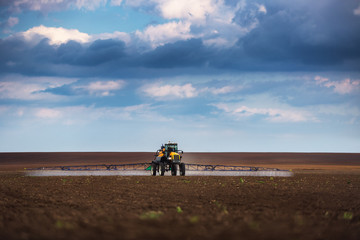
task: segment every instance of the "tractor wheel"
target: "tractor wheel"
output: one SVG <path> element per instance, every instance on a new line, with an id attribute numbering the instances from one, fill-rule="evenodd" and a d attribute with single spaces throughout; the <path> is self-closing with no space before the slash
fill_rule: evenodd
<path id="1" fill-rule="evenodd" d="M 172 164 L 171 171 L 172 176 L 176 176 L 177 174 L 177 165 L 176 164 Z"/>
<path id="2" fill-rule="evenodd" d="M 160 163 L 160 172 L 161 176 L 164 176 L 165 170 L 165 163 Z"/>
<path id="3" fill-rule="evenodd" d="M 181 176 L 185 176 L 185 164 L 184 163 L 180 163 L 180 174 Z"/>
<path id="4" fill-rule="evenodd" d="M 155 176 L 156 176 L 157 168 L 157 164 L 153 163 L 152 164 L 152 175 Z"/>

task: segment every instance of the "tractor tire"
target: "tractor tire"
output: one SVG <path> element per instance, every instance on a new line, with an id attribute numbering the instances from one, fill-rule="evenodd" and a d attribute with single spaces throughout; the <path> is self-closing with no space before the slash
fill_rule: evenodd
<path id="1" fill-rule="evenodd" d="M 155 176 L 156 176 L 157 168 L 157 164 L 153 163 L 152 164 L 152 175 Z"/>
<path id="2" fill-rule="evenodd" d="M 176 164 L 172 164 L 171 171 L 172 176 L 176 176 L 177 174 L 177 165 Z"/>
<path id="3" fill-rule="evenodd" d="M 165 163 L 160 163 L 160 175 L 163 176 L 164 176 L 165 170 Z"/>
<path id="4" fill-rule="evenodd" d="M 180 163 L 179 167 L 180 165 L 180 174 L 181 176 L 185 176 L 185 164 L 184 163 Z"/>

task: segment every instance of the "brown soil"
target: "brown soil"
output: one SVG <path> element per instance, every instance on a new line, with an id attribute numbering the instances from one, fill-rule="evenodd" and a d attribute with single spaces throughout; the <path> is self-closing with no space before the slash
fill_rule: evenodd
<path id="1" fill-rule="evenodd" d="M 297 174 L 294 178 L 216 177 L 48 177 L 25 177 L 14 174 L 1 174 L 0 179 L 0 239 L 180 239 L 352 239 L 360 239 L 360 175 L 329 175 Z"/>
<path id="2" fill-rule="evenodd" d="M 125 153 L 43 153 L 23 154 L 21 158 L 18 154 L 0 154 L 2 167 L 0 173 L 0 239 L 193 239 L 360 239 L 360 173 L 352 170 L 359 167 L 359 155 L 338 155 L 336 162 L 331 155 L 300 155 L 302 156 L 275 154 L 245 155 L 250 163 L 243 160 L 237 165 L 262 164 L 274 166 L 299 166 L 294 177 L 288 178 L 248 177 L 153 177 L 125 176 L 93 177 L 26 177 L 20 172 L 5 171 L 7 166 L 9 170 L 32 166 L 69 165 L 69 159 L 73 159 L 73 164 L 89 163 L 86 159 L 93 159 L 91 163 L 107 163 L 118 160 L 119 154 L 124 157 Z M 227 158 L 221 160 L 221 155 L 209 154 L 207 159 L 212 163 L 236 164 Z M 143 162 L 152 153 L 142 153 L 144 158 L 136 161 Z M 99 156 L 107 156 L 105 162 L 99 161 Z M 295 159 L 285 163 L 282 159 Z M 127 154 L 134 156 L 140 153 Z"/>

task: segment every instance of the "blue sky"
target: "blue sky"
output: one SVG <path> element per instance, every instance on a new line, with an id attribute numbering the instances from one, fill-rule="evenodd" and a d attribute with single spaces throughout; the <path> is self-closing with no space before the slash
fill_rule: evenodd
<path id="1" fill-rule="evenodd" d="M 310 0 L 235 1 L 227 0 L 128 0 L 0 0 L 0 152 L 23 151 L 154 151 L 167 140 L 178 141 L 183 151 L 288 152 L 360 152 L 360 1 Z"/>

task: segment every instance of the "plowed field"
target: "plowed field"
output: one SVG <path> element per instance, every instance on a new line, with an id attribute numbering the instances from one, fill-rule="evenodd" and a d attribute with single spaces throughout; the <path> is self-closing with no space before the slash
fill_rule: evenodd
<path id="1" fill-rule="evenodd" d="M 290 178 L 210 176 L 161 177 L 141 176 L 99 176 L 29 177 L 18 171 L 26 167 L 35 167 L 89 163 L 103 163 L 116 162 L 119 155 L 131 157 L 133 162 L 147 160 L 151 154 L 145 153 L 136 154 L 124 153 L 54 153 L 34 154 L 0 154 L 0 239 L 176 239 L 341 239 L 360 239 L 360 193 L 359 154 L 319 154 L 227 154 L 228 158 L 221 160 L 222 154 L 208 154 L 206 159 L 194 158 L 202 163 L 207 159 L 211 164 L 233 164 L 277 167 L 285 169 L 294 168 L 295 176 Z M 107 155 L 113 159 L 101 158 Z"/>
<path id="2" fill-rule="evenodd" d="M 360 239 L 360 175 L 327 175 L 297 174 L 294 178 L 220 177 L 118 177 L 27 177 L 11 174 L 1 174 L 0 179 L 0 239 L 221 239 Z"/>

